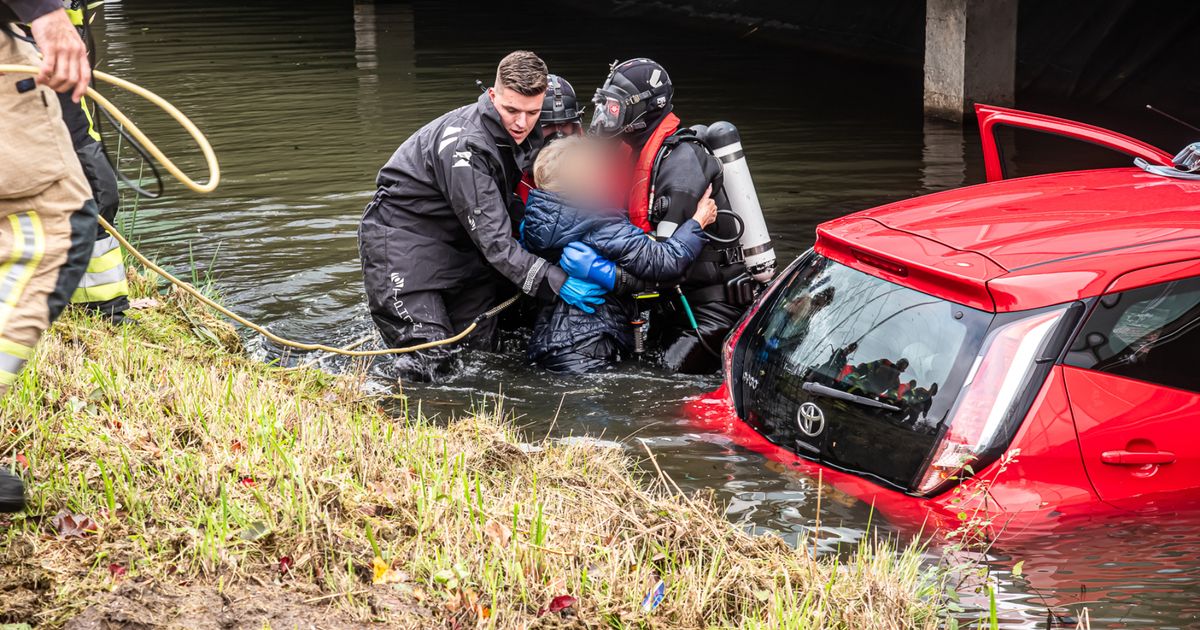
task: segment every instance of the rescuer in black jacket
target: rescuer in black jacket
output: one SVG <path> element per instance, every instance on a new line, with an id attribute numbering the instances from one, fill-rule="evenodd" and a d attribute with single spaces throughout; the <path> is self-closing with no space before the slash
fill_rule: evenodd
<path id="1" fill-rule="evenodd" d="M 730 208 L 722 190 L 721 164 L 688 128 L 672 113 L 673 86 L 665 68 L 650 59 L 638 58 L 614 65 L 594 99 L 594 114 L 590 129 L 593 134 L 618 138 L 631 148 L 635 160 L 628 202 L 630 221 L 661 238 L 669 237 L 692 213 L 709 185 L 720 208 Z M 737 240 L 739 229 L 738 223 L 723 216 L 706 232 L 729 245 L 710 239 L 680 285 L 686 303 L 675 294 L 665 294 L 651 320 L 651 341 L 661 352 L 665 367 L 682 373 L 705 374 L 720 369 L 720 344 L 749 304 L 731 298 L 727 286 L 746 275 Z M 689 308 L 697 326 L 692 325 Z"/>
<path id="2" fill-rule="evenodd" d="M 500 62 L 495 83 L 475 104 L 453 110 L 423 127 L 403 143 L 377 175 L 378 192 L 366 208 L 359 230 L 360 251 L 370 312 L 386 343 L 393 348 L 446 338 L 466 328 L 476 317 L 516 291 L 543 297 L 558 295 L 566 302 L 586 310 L 601 302 L 604 290 L 595 284 L 568 278 L 560 268 L 522 249 L 516 238 L 516 227 L 523 218 L 524 208 L 515 189 L 542 139 L 538 121 L 547 84 L 545 63 L 533 53 L 518 50 Z M 452 370 L 451 348 L 440 348 L 417 355 L 405 355 L 398 367 L 409 379 L 428 380 Z M 471 347 L 490 349 L 494 338 L 495 320 L 483 321 L 467 340 Z"/>

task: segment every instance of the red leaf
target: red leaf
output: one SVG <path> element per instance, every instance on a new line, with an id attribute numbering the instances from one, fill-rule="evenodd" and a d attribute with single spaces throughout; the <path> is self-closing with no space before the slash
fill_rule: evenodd
<path id="1" fill-rule="evenodd" d="M 282 556 L 279 560 L 279 570 L 282 575 L 288 574 L 293 564 L 293 559 L 289 556 Z"/>
<path id="2" fill-rule="evenodd" d="M 256 484 L 255 480 L 249 476 L 243 476 L 239 479 L 239 483 L 247 487 L 254 487 Z"/>
<path id="3" fill-rule="evenodd" d="M 52 517 L 51 522 L 62 538 L 80 538 L 98 531 L 99 527 L 95 521 L 84 515 L 70 513 L 64 510 Z"/>
<path id="4" fill-rule="evenodd" d="M 569 595 L 562 595 L 552 599 L 547 610 L 552 613 L 560 612 L 573 606 L 577 601 L 576 597 Z"/>
<path id="5" fill-rule="evenodd" d="M 29 470 L 29 465 L 28 461 L 26 457 L 23 453 L 18 453 L 15 457 L 16 462 L 21 466 L 23 470 Z"/>
<path id="6" fill-rule="evenodd" d="M 239 452 L 245 449 L 243 443 L 239 440 L 234 439 L 231 443 L 230 448 L 232 452 Z"/>
<path id="7" fill-rule="evenodd" d="M 115 563 L 111 563 L 108 567 L 111 577 L 115 580 L 122 578 L 126 574 L 127 568 L 119 564 Z"/>

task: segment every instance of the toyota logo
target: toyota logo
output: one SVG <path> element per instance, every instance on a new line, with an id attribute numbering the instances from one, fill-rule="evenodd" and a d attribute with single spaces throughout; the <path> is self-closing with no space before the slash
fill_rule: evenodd
<path id="1" fill-rule="evenodd" d="M 825 426 L 825 417 L 823 412 L 814 402 L 805 402 L 799 408 L 797 412 L 797 424 L 800 431 L 810 437 L 815 437 L 823 431 Z"/>

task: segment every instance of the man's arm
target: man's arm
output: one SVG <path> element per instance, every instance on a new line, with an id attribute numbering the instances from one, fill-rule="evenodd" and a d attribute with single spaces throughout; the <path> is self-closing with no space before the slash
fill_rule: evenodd
<path id="1" fill-rule="evenodd" d="M 502 275 L 518 286 L 525 294 L 546 296 L 558 294 L 566 278 L 566 274 L 556 266 L 524 250 L 513 236 L 513 230 L 507 207 L 507 197 L 500 189 L 490 168 L 490 159 L 484 148 L 476 146 L 465 138 L 438 155 L 452 208 L 472 240 L 488 262 Z"/>
<path id="2" fill-rule="evenodd" d="M 86 92 L 91 75 L 86 46 L 61 4 L 56 0 L 0 0 L 0 4 L 10 9 L 20 21 L 28 23 L 34 40 L 43 56 L 41 70 L 35 81 L 61 93 L 71 93 L 72 101 L 79 102 Z"/>
<path id="3" fill-rule="evenodd" d="M 689 141 L 678 147 L 663 160 L 656 181 L 657 194 L 651 216 L 661 213 L 656 232 L 660 238 L 669 236 L 695 212 L 698 203 L 710 185 L 714 186 L 713 197 L 719 192 L 721 168 L 719 162 L 700 147 Z"/>
<path id="4" fill-rule="evenodd" d="M 627 222 L 604 227 L 583 240 L 600 254 L 620 267 L 622 271 L 647 281 L 667 283 L 680 280 L 697 257 L 704 244 L 701 226 L 688 217 L 669 239 L 659 242 L 635 226 Z"/>
<path id="5" fill-rule="evenodd" d="M 62 3 L 57 0 L 0 0 L 0 3 L 8 7 L 20 22 L 29 23 L 44 15 L 54 11 L 63 9 Z"/>

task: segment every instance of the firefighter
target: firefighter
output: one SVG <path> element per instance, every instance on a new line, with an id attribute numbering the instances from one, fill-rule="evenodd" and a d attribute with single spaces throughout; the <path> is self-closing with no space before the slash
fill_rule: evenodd
<path id="1" fill-rule="evenodd" d="M 104 151 L 102 140 L 94 121 L 97 113 L 85 98 L 76 103 L 61 93 L 59 97 L 64 120 L 70 132 L 74 148 L 88 180 L 100 215 L 110 223 L 115 224 L 120 201 L 116 174 Z M 123 254 L 117 241 L 102 228 L 98 228 L 91 258 L 84 275 L 71 298 L 72 304 L 97 312 L 115 323 L 123 322 L 129 305 L 128 296 L 129 291 Z M 83 0 L 62 0 L 67 14 L 87 45 L 94 46 L 89 31 L 89 12 L 101 6 L 103 2 L 88 3 Z M 89 49 L 89 62 L 95 64 L 95 49 Z"/>
<path id="2" fill-rule="evenodd" d="M 58 0 L 0 0 L 0 63 L 40 66 L 42 71 L 34 78 L 14 73 L 0 75 L 0 317 L 0 396 L 14 384 L 40 337 L 65 307 L 86 268 L 96 234 L 96 205 L 74 150 L 54 91 L 70 93 L 72 102 L 78 102 L 88 87 L 90 68 L 84 43 Z M 0 513 L 21 510 L 24 504 L 23 483 L 6 471 L 0 469 Z M 42 56 L 33 45 L 18 37 L 17 22 L 27 23 Z"/>

